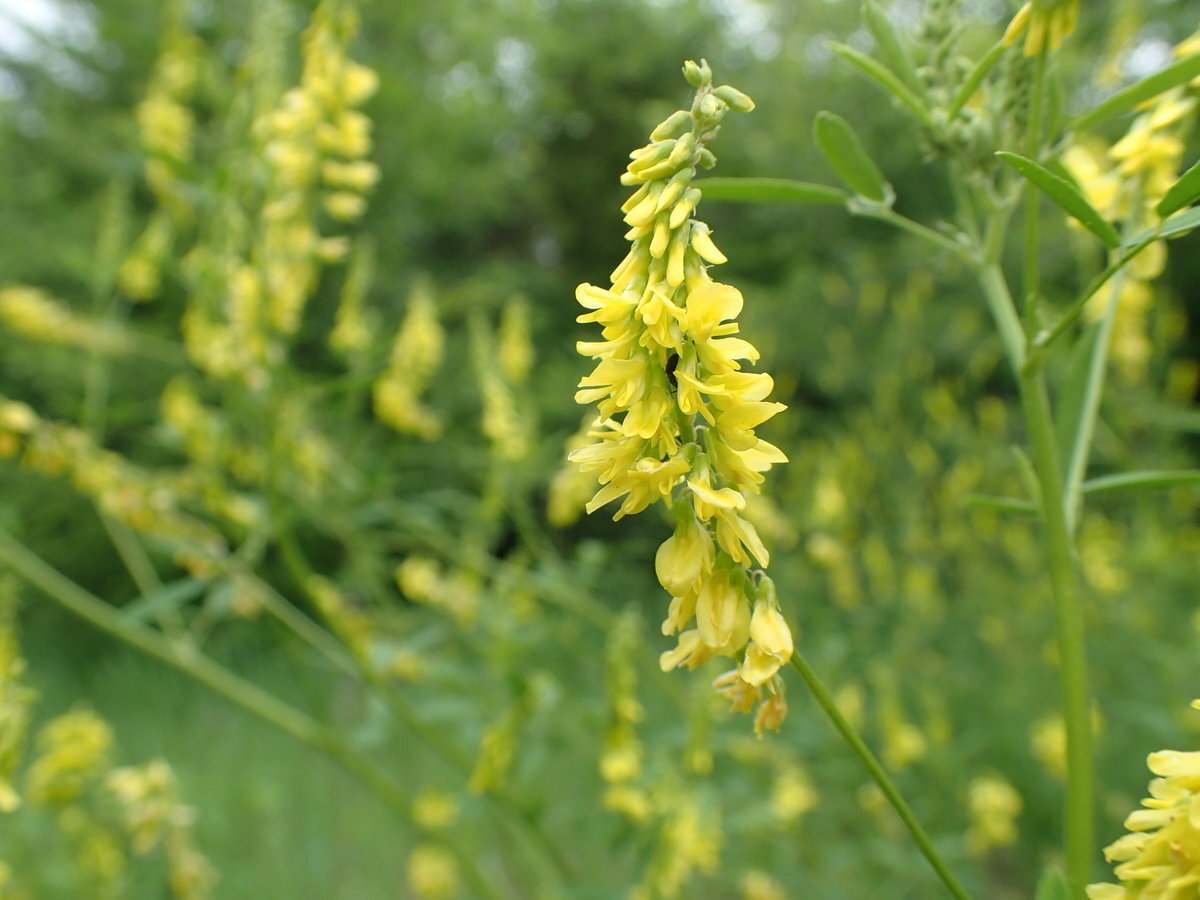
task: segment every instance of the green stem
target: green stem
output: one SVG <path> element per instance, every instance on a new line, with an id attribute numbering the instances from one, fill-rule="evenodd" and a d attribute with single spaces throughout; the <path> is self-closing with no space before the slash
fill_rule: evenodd
<path id="1" fill-rule="evenodd" d="M 987 304 L 1000 335 L 1005 352 L 1014 371 L 1019 372 L 1025 368 L 1026 344 L 1026 336 L 1002 273 L 998 264 L 993 263 L 983 267 L 978 274 Z"/>
<path id="2" fill-rule="evenodd" d="M 406 788 L 337 734 L 275 696 L 236 675 L 191 647 L 175 645 L 151 629 L 123 619 L 118 611 L 61 574 L 5 531 L 0 530 L 0 559 L 33 585 L 71 612 L 113 637 L 182 672 L 230 702 L 299 741 L 323 753 L 370 790 L 375 796 L 406 820 L 411 820 L 412 798 Z M 447 847 L 456 857 L 467 879 L 482 896 L 500 900 L 504 897 L 484 875 L 475 859 L 449 841 Z"/>
<path id="3" fill-rule="evenodd" d="M 1063 477 L 1041 354 L 1035 354 L 1015 369 L 1039 487 L 1038 494 L 1052 590 L 1061 670 L 1063 718 L 1066 726 L 1068 770 L 1065 818 L 1067 873 L 1073 896 L 1082 896 L 1092 866 L 1094 784 L 1083 606 L 1065 500 Z M 1012 308 L 1012 298 L 998 268 L 993 266 L 979 272 L 981 286 L 990 306 Z"/>
<path id="4" fill-rule="evenodd" d="M 1039 349 L 1044 349 L 1050 345 L 1078 319 L 1089 300 L 1098 292 L 1127 264 L 1151 244 L 1158 240 L 1154 235 L 1129 248 L 1093 279 L 1056 324 L 1052 328 L 1036 337 L 1036 344 Z"/>
<path id="5" fill-rule="evenodd" d="M 816 674 L 797 649 L 791 659 L 791 663 L 805 682 L 816 700 L 841 735 L 862 763 L 904 823 L 921 852 L 939 877 L 951 895 L 959 900 L 969 900 L 969 895 L 946 865 L 934 847 L 931 840 L 885 770 L 854 728 L 839 711 L 834 700 Z"/>
<path id="6" fill-rule="evenodd" d="M 1041 505 L 1055 613 L 1061 671 L 1062 703 L 1067 743 L 1067 789 L 1065 818 L 1067 873 L 1072 896 L 1081 896 L 1092 867 L 1094 784 L 1083 605 L 1068 522 L 1050 404 L 1043 371 L 1039 367 L 1021 374 L 1020 391 L 1035 462 L 1042 488 Z"/>
<path id="7" fill-rule="evenodd" d="M 1038 241 L 1038 230 L 1039 192 L 1026 187 L 1025 193 L 1024 264 L 1024 289 L 1023 308 L 1027 319 L 1031 316 L 1035 308 L 1039 278 Z M 1038 160 L 1041 152 L 1045 87 L 1046 53 L 1044 47 L 1035 60 L 1029 124 L 1025 144 L 1025 153 L 1028 158 Z"/>
<path id="8" fill-rule="evenodd" d="M 967 246 L 946 235 L 896 212 L 889 207 L 871 206 L 851 201 L 847 207 L 852 214 L 885 222 L 961 257 L 966 254 Z"/>

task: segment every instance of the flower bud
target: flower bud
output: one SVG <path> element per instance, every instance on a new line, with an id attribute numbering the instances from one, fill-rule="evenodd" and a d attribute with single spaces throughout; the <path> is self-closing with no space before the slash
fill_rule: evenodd
<path id="1" fill-rule="evenodd" d="M 729 85 L 723 85 L 716 88 L 713 92 L 715 96 L 724 102 L 732 109 L 742 112 L 749 112 L 755 108 L 755 103 L 749 96 Z"/>
<path id="2" fill-rule="evenodd" d="M 706 61 L 702 60 L 700 65 L 691 60 L 684 62 L 683 73 L 688 82 L 695 87 L 700 88 L 705 87 L 711 84 L 712 73 Z"/>
<path id="3" fill-rule="evenodd" d="M 650 136 L 651 141 L 661 141 L 679 136 L 686 131 L 691 123 L 691 112 L 681 109 L 674 112 L 654 129 Z"/>

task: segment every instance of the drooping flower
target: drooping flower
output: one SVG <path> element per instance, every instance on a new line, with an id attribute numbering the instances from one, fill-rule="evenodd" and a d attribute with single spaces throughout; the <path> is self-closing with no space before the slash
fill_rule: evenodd
<path id="1" fill-rule="evenodd" d="M 738 667 L 717 684 L 739 710 L 750 711 L 759 703 L 758 727 L 777 727 L 786 709 L 776 673 L 792 654 L 792 635 L 778 607 L 773 585 L 762 571 L 770 557 L 752 524 L 741 516 L 748 493 L 757 493 L 769 467 L 787 459 L 781 451 L 756 436 L 755 429 L 785 407 L 765 400 L 774 385 L 769 375 L 743 370 L 760 356 L 755 346 L 738 335 L 743 296 L 736 288 L 713 280 L 708 269 L 726 259 L 713 242 L 710 227 L 693 217 L 702 192 L 691 183 L 698 166 L 711 167 L 716 159 L 706 145 L 729 110 L 750 111 L 754 102 L 733 87 L 713 85 L 708 64 L 688 62 L 683 72 L 698 91 L 690 110 L 678 110 L 653 130 L 647 145 L 633 152 L 622 183 L 638 188 L 622 207 L 632 248 L 612 274 L 609 288 L 582 283 L 575 294 L 586 311 L 577 321 L 600 325 L 602 340 L 579 342 L 578 352 L 597 361 L 592 372 L 580 380 L 576 401 L 596 404 L 598 415 L 588 435 L 590 442 L 572 450 L 569 458 L 601 485 L 587 506 L 589 513 L 619 499 L 615 520 L 661 501 L 672 511 L 677 527 L 655 556 L 658 579 L 672 598 L 662 632 L 678 636 L 676 648 L 661 654 L 662 669 L 698 666 L 714 656 L 733 657 Z"/>

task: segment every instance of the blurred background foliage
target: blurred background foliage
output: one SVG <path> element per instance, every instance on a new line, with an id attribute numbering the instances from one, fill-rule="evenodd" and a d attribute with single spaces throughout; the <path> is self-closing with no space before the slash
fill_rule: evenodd
<path id="1" fill-rule="evenodd" d="M 950 207 L 925 147 L 871 85 L 835 61 L 829 40 L 869 47 L 855 2 L 723 0 L 445 0 L 366 5 L 350 54 L 379 73 L 379 91 L 365 102 L 381 177 L 361 223 L 344 231 L 370 237 L 369 340 L 356 364 L 326 346 L 349 275 L 339 262 L 326 267 L 266 402 L 236 382 L 208 377 L 173 345 L 194 286 L 182 263 L 186 234 L 166 261 L 158 299 L 132 305 L 114 286 L 119 265 L 159 204 L 145 183 L 135 109 L 146 93 L 171 7 L 149 0 L 46 4 L 50 25 L 0 44 L 0 286 L 24 283 L 160 342 L 160 352 L 112 359 L 0 331 L 0 395 L 30 404 L 44 419 L 80 423 L 96 442 L 149 470 L 189 471 L 207 486 L 180 509 L 212 524 L 238 566 L 180 569 L 178 547 L 148 543 L 153 579 L 181 588 L 156 602 L 187 622 L 188 638 L 234 670 L 338 728 L 421 799 L 459 807 L 458 817 L 397 819 L 326 761 L 26 592 L 21 618 L 38 723 L 84 702 L 112 723 L 120 762 L 167 757 L 197 814 L 195 840 L 220 874 L 216 897 L 440 897 L 435 858 L 411 851 L 454 843 L 509 893 L 537 875 L 496 822 L 509 813 L 540 824 L 571 873 L 562 897 L 675 896 L 694 870 L 691 897 L 823 897 L 932 896 L 938 889 L 887 809 L 797 684 L 784 733 L 759 741 L 711 696 L 706 677 L 658 673 L 660 595 L 652 557 L 668 526 L 653 512 L 615 527 L 603 513 L 557 528 L 545 511 L 566 440 L 578 428 L 575 284 L 600 281 L 624 254 L 618 173 L 650 128 L 686 98 L 679 62 L 700 57 L 759 104 L 718 140 L 719 173 L 832 181 L 808 137 L 815 112 L 832 108 L 850 119 L 885 170 L 906 215 L 931 222 Z M 1021 494 L 1014 392 L 984 308 L 956 263 L 835 207 L 731 206 L 709 201 L 703 210 L 729 260 L 722 277 L 747 295 L 743 324 L 791 409 L 765 432 L 793 460 L 773 476 L 757 518 L 775 552 L 774 579 L 802 646 L 888 764 L 946 855 L 980 897 L 1026 897 L 1060 834 L 1062 739 L 1053 690 L 1052 613 L 1033 521 L 970 504 L 971 493 Z M 1100 748 L 1102 837 L 1112 838 L 1143 790 L 1145 752 L 1195 747 L 1200 724 L 1185 711 L 1197 688 L 1200 523 L 1195 489 L 1097 499 L 1081 528 Z M 1116 374 L 1104 408 L 1092 473 L 1196 466 L 1200 457 L 1200 256 L 1195 235 L 1175 243 L 1143 326 L 1154 349 L 1145 367 Z M 246 163 L 237 104 L 298 77 L 297 38 L 313 8 L 303 3 L 234 4 L 186 3 L 183 19 L 204 48 L 195 94 L 196 156 L 183 176 L 203 217 Z M 114 549 L 114 527 L 65 479 L 43 474 L 0 459 L 0 524 L 91 592 L 125 608 L 147 592 Z M 1196 23 L 1188 4 L 1089 2 L 1065 56 L 1071 109 L 1157 67 Z M 397 433 L 372 416 L 369 378 L 386 366 L 392 334 L 423 291 L 444 327 L 444 356 L 423 400 L 442 422 L 433 440 Z M 352 644 L 361 617 L 417 728 L 262 612 L 265 583 Z M 231 433 L 265 453 L 269 477 L 236 479 L 159 412 L 162 392 L 183 374 Z M 35 896 L 71 896 L 70 854 L 45 854 L 51 822 L 25 815 L 0 822 L 0 857 Z M 495 332 L 523 295 L 535 359 L 532 376 L 506 376 L 507 401 L 484 400 L 481 384 L 496 380 Z M 1043 229 L 1047 264 L 1066 295 L 1097 260 L 1058 222 Z M 963 2 L 963 47 L 982 53 L 1013 11 L 1002 2 Z M 258 517 L 250 527 L 204 505 L 223 490 L 248 500 Z M 641 761 L 631 776 L 601 768 L 633 735 Z M 155 869 L 125 883 L 126 896 L 161 896 L 164 873 Z M 318 477 L 296 460 L 308 445 L 335 448 Z M 272 407 L 295 409 L 295 435 L 261 426 Z M 911 34 L 922 4 L 899 2 L 889 12 Z M 21 32 L 19 4 L 0 7 L 6 34 Z"/>

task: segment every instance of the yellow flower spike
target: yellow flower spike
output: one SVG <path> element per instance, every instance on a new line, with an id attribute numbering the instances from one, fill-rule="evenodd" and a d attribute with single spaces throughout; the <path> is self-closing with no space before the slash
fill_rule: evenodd
<path id="1" fill-rule="evenodd" d="M 691 109 L 677 111 L 654 129 L 648 144 L 632 152 L 621 182 L 636 188 L 621 207 L 632 248 L 611 275 L 611 288 L 580 284 L 575 296 L 586 311 L 577 321 L 601 325 L 602 340 L 580 341 L 577 350 L 597 361 L 591 373 L 579 380 L 576 401 L 596 404 L 600 419 L 587 435 L 593 443 L 573 447 L 568 457 L 601 485 L 586 507 L 589 513 L 613 501 L 622 501 L 614 518 L 637 512 L 660 499 L 673 508 L 678 527 L 656 554 L 655 573 L 672 599 L 662 629 L 665 635 L 677 634 L 677 646 L 661 655 L 661 668 L 696 667 L 715 655 L 734 657 L 740 667 L 748 653 L 756 684 L 746 683 L 735 668 L 732 682 L 716 685 L 746 712 L 759 704 L 757 729 L 777 726 L 787 708 L 773 679 L 786 637 L 763 623 L 764 641 L 748 650 L 752 619 L 749 566 L 768 563 L 770 555 L 753 526 L 738 514 L 769 468 L 786 457 L 754 434 L 754 429 L 784 407 L 765 400 L 773 385 L 770 376 L 740 371 L 745 361 L 756 361 L 758 350 L 736 335 L 744 298 L 735 288 L 713 281 L 707 267 L 725 261 L 706 224 L 694 218 L 701 191 L 691 185 L 697 167 L 716 162 L 706 145 L 729 110 L 752 110 L 751 99 L 730 86 L 713 87 L 708 64 L 688 62 L 684 73 L 698 90 Z"/>
<path id="2" fill-rule="evenodd" d="M 1124 835 L 1104 850 L 1106 861 L 1117 864 L 1113 871 L 1122 884 L 1094 884 L 1087 887 L 1088 900 L 1112 900 L 1137 897 L 1158 898 L 1194 896 L 1200 880 L 1200 753 L 1165 750 L 1149 754 L 1147 764 L 1151 772 L 1160 776 L 1150 782 L 1150 796 L 1142 801 L 1144 808 L 1133 812 L 1126 820 L 1125 826 L 1132 834 Z"/>

